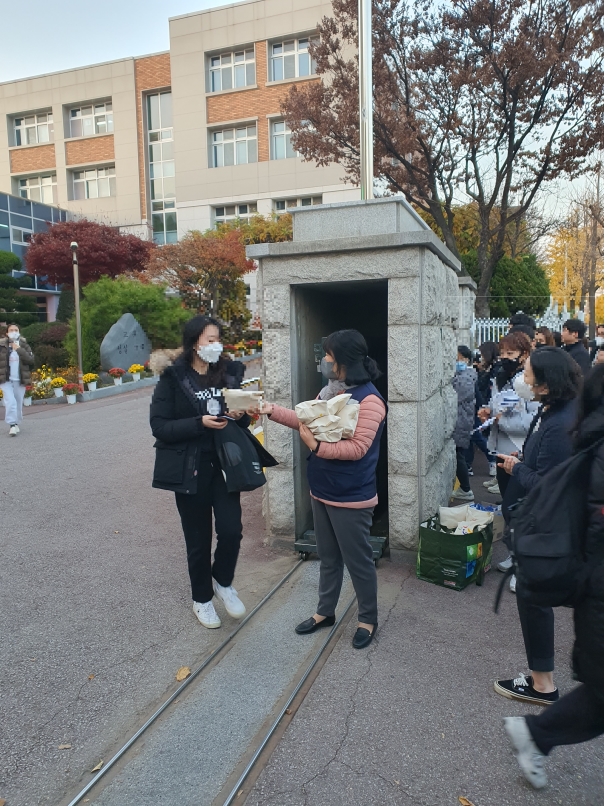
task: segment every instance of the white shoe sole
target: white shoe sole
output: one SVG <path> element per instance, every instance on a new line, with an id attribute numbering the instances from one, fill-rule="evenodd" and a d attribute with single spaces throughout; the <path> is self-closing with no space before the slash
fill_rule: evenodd
<path id="1" fill-rule="evenodd" d="M 199 622 L 203 626 L 208 629 L 219 629 L 222 625 L 220 619 L 216 622 L 207 622 L 203 621 L 196 611 L 194 610 L 194 614 Z"/>
<path id="2" fill-rule="evenodd" d="M 508 699 L 543 706 L 548 706 L 553 704 L 553 702 L 530 697 L 516 695 L 499 685 L 496 680 L 493 687 L 495 692 Z"/>
<path id="3" fill-rule="evenodd" d="M 217 591 L 217 587 L 213 582 L 213 587 L 215 595 L 219 601 L 223 604 L 229 616 L 237 620 L 242 619 L 246 614 L 246 609 L 242 602 L 241 604 L 241 610 L 238 609 L 237 611 L 232 610 L 229 605 L 222 596 L 218 589 Z"/>
<path id="4" fill-rule="evenodd" d="M 529 732 L 526 726 L 524 731 L 521 726 L 517 721 L 518 718 L 504 718 L 504 727 L 515 753 L 516 758 L 525 778 L 534 789 L 543 789 L 547 784 L 547 776 L 543 770 L 537 770 L 528 757 L 532 750 L 527 746 L 529 738 L 525 735 L 525 731 Z"/>

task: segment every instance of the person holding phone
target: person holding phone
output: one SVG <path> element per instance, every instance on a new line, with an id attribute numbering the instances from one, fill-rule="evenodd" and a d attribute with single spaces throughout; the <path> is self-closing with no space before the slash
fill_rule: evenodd
<path id="1" fill-rule="evenodd" d="M 23 403 L 26 387 L 31 381 L 31 368 L 34 363 L 34 357 L 31 349 L 20 333 L 18 324 L 8 324 L 6 336 L 0 340 L 0 387 L 2 391 L 5 408 L 5 421 L 9 427 L 9 436 L 17 436 L 20 432 L 19 426 L 23 418 Z"/>
<path id="2" fill-rule="evenodd" d="M 240 387 L 244 369 L 242 362 L 228 361 L 223 357 L 220 324 L 210 317 L 199 315 L 190 320 L 184 327 L 182 354 L 163 371 L 152 398 L 150 420 L 156 451 L 153 486 L 174 492 L 185 538 L 194 612 L 201 624 L 210 629 L 221 627 L 221 621 L 212 602 L 215 595 L 230 616 L 239 620 L 247 610 L 232 586 L 242 537 L 240 494 L 228 491 L 215 446 L 214 435 L 233 420 L 242 428 L 248 428 L 251 419 L 246 412 L 227 411 L 221 389 Z M 212 516 L 214 512 L 217 546 L 212 560 Z"/>

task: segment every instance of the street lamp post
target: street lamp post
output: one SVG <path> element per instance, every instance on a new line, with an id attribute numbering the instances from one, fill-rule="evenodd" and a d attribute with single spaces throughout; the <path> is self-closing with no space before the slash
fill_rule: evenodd
<path id="1" fill-rule="evenodd" d="M 361 196 L 363 200 L 374 198 L 373 189 L 373 109 L 372 64 L 372 0 L 358 0 L 359 68 L 359 116 L 360 138 L 360 178 Z"/>
<path id="2" fill-rule="evenodd" d="M 82 338 L 80 308 L 79 267 L 78 263 L 77 252 L 78 245 L 75 241 L 70 244 L 72 252 L 72 259 L 74 282 L 74 299 L 75 305 L 76 327 L 78 366 L 78 382 L 83 390 L 83 370 L 82 347 Z"/>

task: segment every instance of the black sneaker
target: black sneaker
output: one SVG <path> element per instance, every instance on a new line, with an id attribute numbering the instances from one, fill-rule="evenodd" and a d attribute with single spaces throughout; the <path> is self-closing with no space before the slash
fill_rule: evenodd
<path id="1" fill-rule="evenodd" d="M 533 688 L 533 680 L 530 675 L 526 676 L 521 673 L 518 678 L 494 681 L 494 690 L 500 695 L 510 699 L 514 699 L 530 703 L 544 706 L 552 704 L 559 699 L 559 693 L 557 688 L 554 692 L 544 693 L 538 691 Z"/>

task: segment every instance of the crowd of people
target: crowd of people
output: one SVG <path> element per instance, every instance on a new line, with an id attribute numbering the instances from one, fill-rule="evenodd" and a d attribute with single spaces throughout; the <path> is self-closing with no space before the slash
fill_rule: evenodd
<path id="1" fill-rule="evenodd" d="M 603 733 L 603 386 L 604 352 L 603 326 L 598 326 L 596 338 L 589 344 L 585 337 L 586 325 L 576 318 L 566 321 L 559 335 L 536 325 L 534 320 L 523 313 L 511 318 L 508 333 L 497 342 L 483 343 L 474 356 L 466 346 L 459 345 L 454 385 L 458 395 L 458 414 L 454 437 L 456 445 L 458 489 L 453 493 L 456 500 L 474 501 L 470 480 L 476 447 L 488 457 L 490 480 L 484 482 L 488 492 L 498 496 L 505 525 L 504 541 L 511 552 L 497 567 L 510 576 L 510 589 L 515 594 L 527 661 L 527 671 L 494 682 L 494 691 L 505 697 L 549 708 L 543 715 L 505 719 L 505 727 L 527 780 L 538 789 L 546 784 L 543 760 L 555 746 L 585 741 Z M 518 590 L 513 537 L 516 516 L 529 505 L 532 490 L 553 484 L 558 470 L 577 452 L 590 450 L 591 466 L 584 481 L 586 493 L 580 506 L 575 499 L 573 517 L 584 526 L 583 550 L 585 573 L 574 608 L 576 637 L 573 672 L 583 685 L 561 699 L 555 681 L 555 622 L 553 609 L 522 588 Z M 538 524 L 545 512 L 531 512 Z"/>

